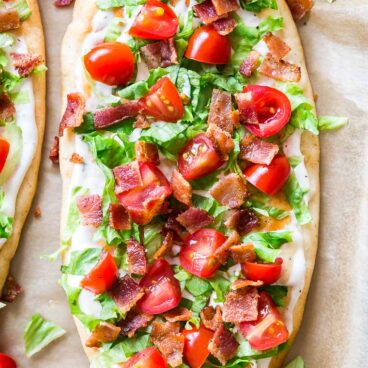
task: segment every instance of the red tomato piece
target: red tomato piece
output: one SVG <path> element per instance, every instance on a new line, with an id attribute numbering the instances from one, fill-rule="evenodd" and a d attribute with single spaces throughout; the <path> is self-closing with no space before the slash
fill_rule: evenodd
<path id="1" fill-rule="evenodd" d="M 184 350 L 183 354 L 186 361 L 191 368 L 200 368 L 205 362 L 209 354 L 208 345 L 214 334 L 214 332 L 208 329 L 202 325 L 198 328 L 193 327 L 191 330 L 182 330 L 185 339 L 184 342 Z"/>
<path id="2" fill-rule="evenodd" d="M 110 85 L 126 85 L 131 79 L 134 71 L 135 59 L 133 53 L 128 45 L 118 42 L 109 42 L 107 43 L 103 43 L 96 46 L 84 56 L 84 63 L 85 67 L 92 79 Z"/>
<path id="3" fill-rule="evenodd" d="M 223 165 L 225 163 L 217 152 L 212 142 L 205 134 L 201 133 L 188 142 L 180 153 L 178 160 L 178 169 L 185 179 L 189 180 L 193 180 L 209 174 Z"/>
<path id="4" fill-rule="evenodd" d="M 174 276 L 174 274 L 168 262 L 163 259 L 161 259 L 154 262 L 147 273 L 141 280 L 139 285 L 145 289 L 145 294 L 143 298 L 138 301 L 137 306 L 145 313 L 154 315 L 163 313 L 176 307 L 177 307 L 181 299 L 181 291 L 179 282 Z"/>
<path id="5" fill-rule="evenodd" d="M 242 322 L 240 325 L 240 330 L 249 342 L 252 348 L 260 351 L 271 349 L 287 341 L 289 336 L 288 331 L 283 321 L 280 313 L 269 295 L 265 291 L 261 291 L 258 306 L 259 316 L 257 320 L 253 322 Z"/>
<path id="6" fill-rule="evenodd" d="M 151 221 L 154 216 L 157 215 L 164 201 L 172 192 L 170 184 L 164 175 L 154 163 L 144 162 L 139 162 L 140 172 L 142 177 L 143 185 L 117 195 L 117 197 L 121 204 L 126 208 L 134 222 L 143 225 Z"/>
<path id="7" fill-rule="evenodd" d="M 81 283 L 81 287 L 86 289 L 90 291 L 95 294 L 100 294 L 108 290 L 113 285 L 117 278 L 118 272 L 118 268 L 116 264 L 113 256 L 108 252 L 104 251 L 101 256 L 97 265 L 93 267 L 91 271 L 82 279 Z"/>
<path id="8" fill-rule="evenodd" d="M 245 124 L 246 128 L 252 133 L 257 136 L 263 138 L 269 137 L 279 132 L 289 121 L 291 114 L 291 105 L 287 96 L 282 92 L 276 89 L 267 86 L 253 85 L 249 85 L 244 88 L 244 92 L 251 94 L 251 99 L 248 101 L 244 100 L 241 105 L 238 106 L 240 111 L 250 111 L 250 113 L 256 113 L 259 124 Z"/>
<path id="9" fill-rule="evenodd" d="M 247 180 L 253 185 L 261 191 L 269 195 L 276 195 L 287 181 L 291 171 L 289 162 L 286 157 L 281 155 L 275 156 L 270 165 L 260 164 L 254 164 L 248 167 L 244 170 L 244 174 Z"/>
<path id="10" fill-rule="evenodd" d="M 175 12 L 167 5 L 157 0 L 148 0 L 138 15 L 129 31 L 130 34 L 135 37 L 156 40 L 167 39 L 172 37 L 177 31 L 179 22 Z"/>
<path id="11" fill-rule="evenodd" d="M 266 284 L 272 284 L 276 282 L 280 277 L 282 269 L 282 265 L 283 261 L 282 258 L 277 258 L 274 263 L 268 263 L 270 264 L 265 263 L 247 262 L 242 265 L 242 271 L 245 277 L 250 280 L 255 281 L 262 281 Z"/>
<path id="12" fill-rule="evenodd" d="M 141 100 L 143 104 L 145 112 L 149 115 L 154 117 L 157 119 L 169 122 L 175 122 L 180 119 L 184 116 L 184 109 L 183 104 L 178 91 L 175 86 L 168 77 L 163 77 L 153 86 L 151 88 L 148 94 Z"/>
<path id="13" fill-rule="evenodd" d="M 137 353 L 121 366 L 121 368 L 166 368 L 167 366 L 166 361 L 156 348 L 152 347 L 149 347 L 138 353 Z"/>
<path id="14" fill-rule="evenodd" d="M 15 368 L 17 367 L 16 363 L 13 358 L 8 355 L 1 353 L 0 354 L 0 368 Z"/>
<path id="15" fill-rule="evenodd" d="M 5 165 L 9 152 L 10 148 L 10 144 L 9 143 L 5 138 L 0 137 L 0 173 L 1 173 Z"/>
<path id="16" fill-rule="evenodd" d="M 211 277 L 217 270 L 220 266 L 220 264 L 213 254 L 226 240 L 226 237 L 221 233 L 213 229 L 201 229 L 186 237 L 184 241 L 184 245 L 182 246 L 179 257 L 181 266 L 187 271 L 197 276 L 204 278 Z"/>

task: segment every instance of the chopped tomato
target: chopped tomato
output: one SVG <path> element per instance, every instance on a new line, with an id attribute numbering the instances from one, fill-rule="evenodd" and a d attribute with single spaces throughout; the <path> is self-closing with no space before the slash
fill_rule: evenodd
<path id="1" fill-rule="evenodd" d="M 252 348 L 260 351 L 271 349 L 287 341 L 289 336 L 288 331 L 283 321 L 280 313 L 269 295 L 265 291 L 261 291 L 259 300 L 258 309 L 259 315 L 257 320 L 253 322 L 242 322 L 240 325 L 240 331 L 245 336 Z"/>
<path id="2" fill-rule="evenodd" d="M 9 152 L 10 148 L 10 144 L 9 143 L 5 138 L 0 137 L 0 173 L 1 173 L 5 165 Z"/>
<path id="3" fill-rule="evenodd" d="M 0 354 L 0 368 L 15 368 L 17 367 L 16 363 L 13 358 L 8 355 L 1 353 Z"/>
<path id="4" fill-rule="evenodd" d="M 132 220 L 137 223 L 143 225 L 149 223 L 152 219 L 152 218 L 158 214 L 164 201 L 172 192 L 169 182 L 157 166 L 152 163 L 146 162 L 139 162 L 140 172 L 142 177 L 143 185 L 116 195 L 121 204 L 126 208 L 130 215 Z"/>
<path id="5" fill-rule="evenodd" d="M 154 315 L 163 313 L 176 307 L 177 307 L 181 299 L 181 291 L 179 282 L 174 276 L 174 274 L 168 262 L 163 259 L 161 259 L 154 262 L 147 273 L 141 280 L 139 285 L 145 289 L 145 295 L 137 304 L 140 309 L 145 313 Z"/>
<path id="6" fill-rule="evenodd" d="M 208 345 L 214 334 L 214 332 L 208 329 L 201 325 L 198 329 L 193 326 L 191 330 L 182 330 L 182 334 L 184 335 L 184 350 L 183 354 L 186 361 L 189 364 L 190 368 L 200 368 L 204 364 L 206 360 L 209 355 Z"/>
<path id="7" fill-rule="evenodd" d="M 99 261 L 95 267 L 82 279 L 81 283 L 81 287 L 86 289 L 90 291 L 95 294 L 100 294 L 106 291 L 111 288 L 111 287 L 117 279 L 118 269 L 113 256 L 108 252 L 104 251 L 101 256 Z"/>
<path id="8" fill-rule="evenodd" d="M 154 117 L 157 119 L 170 122 L 175 122 L 180 119 L 184 116 L 184 109 L 183 104 L 178 91 L 175 86 L 168 77 L 163 77 L 153 86 L 151 88 L 149 92 L 142 100 L 145 112 L 149 115 Z"/>
<path id="9" fill-rule="evenodd" d="M 281 155 L 275 156 L 270 165 L 260 164 L 254 164 L 250 166 L 245 169 L 244 174 L 247 180 L 253 185 L 261 191 L 269 195 L 273 195 L 277 194 L 287 181 L 291 171 L 289 162 L 286 157 Z"/>
<path id="10" fill-rule="evenodd" d="M 291 105 L 287 96 L 282 92 L 276 89 L 267 86 L 253 85 L 249 85 L 244 88 L 244 92 L 251 94 L 249 100 L 242 100 L 242 103 L 238 107 L 241 114 L 249 114 L 254 115 L 255 112 L 259 124 L 245 124 L 246 128 L 252 133 L 257 136 L 263 138 L 269 137 L 279 132 L 289 121 L 291 114 Z"/>
<path id="11" fill-rule="evenodd" d="M 214 171 L 224 164 L 224 162 L 216 150 L 212 142 L 205 134 L 201 133 L 188 142 L 180 153 L 178 160 L 178 169 L 185 179 L 192 180 L 202 177 Z"/>
<path id="12" fill-rule="evenodd" d="M 201 229 L 186 237 L 184 241 L 184 246 L 182 246 L 179 257 L 181 266 L 187 271 L 197 276 L 205 278 L 211 277 L 217 270 L 220 266 L 220 264 L 214 256 L 214 252 L 226 241 L 226 237 L 221 233 L 213 229 Z"/>
<path id="13" fill-rule="evenodd" d="M 134 71 L 135 59 L 133 53 L 128 45 L 118 42 L 111 42 L 107 43 L 103 43 L 96 46 L 84 56 L 84 64 L 92 79 L 108 85 L 126 85 L 131 79 Z"/>
<path id="14" fill-rule="evenodd" d="M 166 361 L 156 348 L 152 347 L 149 347 L 137 353 L 131 358 L 120 367 L 122 368 L 166 368 L 167 366 Z"/>
<path id="15" fill-rule="evenodd" d="M 209 64 L 228 64 L 231 56 L 231 44 L 229 38 L 226 36 L 221 35 L 210 25 L 206 25 L 196 29 L 190 39 L 185 54 L 186 58 Z"/>
<path id="16" fill-rule="evenodd" d="M 262 281 L 266 284 L 272 284 L 276 282 L 280 277 L 282 269 L 282 265 L 283 261 L 282 258 L 277 258 L 275 263 L 267 263 L 245 262 L 242 266 L 242 271 L 245 277 L 250 280 L 255 281 Z"/>
<path id="17" fill-rule="evenodd" d="M 172 37 L 177 31 L 179 22 L 175 12 L 167 5 L 157 0 L 148 0 L 138 15 L 129 31 L 130 34 L 135 37 L 156 40 L 167 39 Z"/>

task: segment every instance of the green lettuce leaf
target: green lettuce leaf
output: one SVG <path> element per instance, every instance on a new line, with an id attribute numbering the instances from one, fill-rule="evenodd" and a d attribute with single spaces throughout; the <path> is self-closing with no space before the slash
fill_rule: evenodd
<path id="1" fill-rule="evenodd" d="M 218 275 L 214 275 L 216 276 L 209 278 L 209 282 L 216 294 L 215 302 L 222 303 L 225 301 L 225 296 L 229 291 L 231 282 L 227 279 Z"/>
<path id="2" fill-rule="evenodd" d="M 30 17 L 32 13 L 26 0 L 19 0 L 11 6 L 18 11 L 19 15 L 21 21 L 23 21 Z"/>
<path id="3" fill-rule="evenodd" d="M 285 299 L 287 295 L 289 289 L 285 286 L 277 285 L 266 285 L 261 288 L 261 289 L 266 291 L 271 297 L 275 303 L 278 307 L 284 307 L 285 305 Z"/>
<path id="4" fill-rule="evenodd" d="M 13 217 L 10 217 L 0 213 L 0 239 L 9 239 L 12 233 L 13 227 L 13 221 L 14 221 Z"/>
<path id="5" fill-rule="evenodd" d="M 240 4 L 243 9 L 254 12 L 259 12 L 264 9 L 268 8 L 273 9 L 278 9 L 277 3 L 276 0 L 240 0 Z"/>
<path id="6" fill-rule="evenodd" d="M 96 5 L 102 10 L 106 10 L 117 7 L 121 7 L 125 5 L 125 0 L 96 0 Z"/>
<path id="7" fill-rule="evenodd" d="M 254 199 L 250 198 L 246 203 L 246 206 L 251 209 L 255 212 L 263 216 L 268 217 L 272 217 L 277 219 L 280 220 L 288 216 L 289 215 L 288 211 L 283 210 L 273 206 L 269 206 L 266 202 L 259 200 Z"/>
<path id="8" fill-rule="evenodd" d="M 294 359 L 294 360 L 287 364 L 285 368 L 304 368 L 304 362 L 302 358 L 302 357 L 299 356 Z"/>
<path id="9" fill-rule="evenodd" d="M 81 251 L 75 251 L 71 252 L 70 260 L 67 266 L 62 266 L 60 270 L 64 273 L 74 275 L 84 275 L 88 274 L 91 269 L 96 265 L 102 253 L 102 249 L 98 248 L 87 248 Z"/>
<path id="10" fill-rule="evenodd" d="M 193 12 L 194 11 L 190 10 L 189 11 L 184 13 L 179 16 L 179 30 L 174 37 L 179 60 L 181 60 L 182 57 L 187 47 L 188 41 L 188 40 L 194 31 L 193 24 Z"/>
<path id="11" fill-rule="evenodd" d="M 114 18 L 111 23 L 110 23 L 106 29 L 106 31 L 104 39 L 105 42 L 112 42 L 117 40 L 121 34 L 122 32 L 122 27 L 124 23 L 125 22 L 123 18 Z"/>
<path id="12" fill-rule="evenodd" d="M 13 46 L 15 42 L 15 39 L 13 35 L 9 33 L 0 33 L 0 48 L 3 48 Z"/>
<path id="13" fill-rule="evenodd" d="M 323 130 L 333 130 L 338 129 L 348 124 L 348 118 L 344 117 L 332 116 L 318 116 L 318 126 L 320 131 Z"/>
<path id="14" fill-rule="evenodd" d="M 298 166 L 302 161 L 303 163 L 304 157 L 302 156 L 289 156 L 288 159 L 289 162 L 291 167 L 294 168 Z"/>
<path id="15" fill-rule="evenodd" d="M 17 90 L 24 79 L 24 78 L 17 75 L 13 73 L 4 70 L 1 72 L 0 79 L 1 91 L 9 93 L 15 92 Z"/>
<path id="16" fill-rule="evenodd" d="M 149 261 L 152 261 L 154 253 L 158 250 L 162 243 L 163 238 L 161 234 L 162 226 L 163 228 L 163 223 L 157 220 L 155 220 L 144 226 L 143 235 L 143 243 L 146 250 L 147 256 Z"/>

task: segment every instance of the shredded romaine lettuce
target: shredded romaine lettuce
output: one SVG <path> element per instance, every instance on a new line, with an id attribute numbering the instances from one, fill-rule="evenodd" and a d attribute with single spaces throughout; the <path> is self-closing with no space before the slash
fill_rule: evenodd
<path id="1" fill-rule="evenodd" d="M 302 357 L 299 356 L 294 359 L 294 360 L 287 364 L 285 368 L 304 368 L 304 362 L 302 358 Z"/>
<path id="2" fill-rule="evenodd" d="M 74 275 L 86 275 L 97 263 L 102 253 L 102 249 L 98 248 L 87 248 L 81 251 L 73 251 L 70 256 L 70 260 L 67 266 L 62 266 L 60 270 L 64 273 Z"/>
<path id="3" fill-rule="evenodd" d="M 348 124 L 348 118 L 344 117 L 332 116 L 318 116 L 318 126 L 320 131 L 323 130 L 333 130 L 338 129 Z"/>
<path id="4" fill-rule="evenodd" d="M 278 9 L 277 3 L 276 0 L 240 0 L 240 4 L 243 9 L 254 12 L 259 12 L 264 9 L 268 8 L 273 9 Z"/>

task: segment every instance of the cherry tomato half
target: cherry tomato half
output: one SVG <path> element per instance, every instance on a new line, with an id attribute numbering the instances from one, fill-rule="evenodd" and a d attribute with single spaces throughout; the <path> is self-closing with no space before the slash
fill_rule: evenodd
<path id="1" fill-rule="evenodd" d="M 182 246 L 179 257 L 181 266 L 187 271 L 197 276 L 205 278 L 211 277 L 217 270 L 220 266 L 220 264 L 213 254 L 226 240 L 226 237 L 221 233 L 213 229 L 201 229 L 186 237 L 184 241 L 184 246 Z"/>
<path id="2" fill-rule="evenodd" d="M 5 354 L 1 353 L 0 354 L 0 368 L 15 368 L 17 367 L 16 363 L 13 358 Z"/>
<path id="3" fill-rule="evenodd" d="M 84 64 L 92 79 L 110 85 L 125 85 L 132 77 L 134 70 L 135 61 L 134 56 L 130 48 L 125 44 L 118 42 L 110 42 L 108 43 L 103 43 L 96 46 L 84 56 Z"/>
<path id="4" fill-rule="evenodd" d="M 214 171 L 224 164 L 224 162 L 216 150 L 212 142 L 205 134 L 201 133 L 188 142 L 180 153 L 178 160 L 178 169 L 185 179 L 192 180 L 202 177 Z"/>
<path id="5" fill-rule="evenodd" d="M 276 282 L 280 277 L 282 269 L 282 265 L 283 261 L 282 258 L 277 258 L 274 263 L 267 263 L 245 262 L 242 266 L 242 272 L 247 279 L 254 281 L 262 281 L 266 284 L 272 284 Z"/>
<path id="6" fill-rule="evenodd" d="M 200 368 L 204 363 L 209 355 L 208 345 L 214 334 L 214 332 L 208 329 L 201 325 L 199 328 L 192 327 L 192 330 L 182 330 L 185 339 L 184 342 L 184 350 L 183 354 L 186 361 L 189 364 L 190 368 Z"/>
<path id="7" fill-rule="evenodd" d="M 5 138 L 0 137 L 0 173 L 1 173 L 5 165 L 9 152 L 10 148 L 10 144 L 9 143 Z"/>
<path id="8" fill-rule="evenodd" d="M 165 259 L 161 259 L 154 262 L 147 273 L 141 280 L 139 285 L 145 289 L 145 295 L 138 301 L 137 306 L 145 313 L 154 315 L 163 313 L 176 307 L 177 307 L 181 299 L 181 291 L 179 282 L 174 276 L 174 274 L 168 262 Z"/>
<path id="9" fill-rule="evenodd" d="M 175 12 L 167 5 L 157 0 L 148 0 L 138 15 L 129 31 L 130 34 L 135 37 L 156 40 L 171 38 L 177 31 L 179 22 Z"/>
<path id="10" fill-rule="evenodd" d="M 287 181 L 291 171 L 289 162 L 286 157 L 281 155 L 275 156 L 270 165 L 260 164 L 254 164 L 250 166 L 245 169 L 244 174 L 247 180 L 253 185 L 261 191 L 269 195 L 276 195 Z"/>
<path id="11" fill-rule="evenodd" d="M 81 287 L 86 289 L 90 291 L 95 294 L 100 294 L 106 291 L 111 288 L 111 287 L 117 279 L 118 269 L 113 256 L 108 252 L 104 251 L 101 256 L 96 266 L 82 279 L 81 283 Z"/>
<path id="12" fill-rule="evenodd" d="M 289 336 L 288 331 L 283 321 L 280 313 L 269 295 L 265 291 L 261 291 L 260 294 L 258 309 L 259 313 L 258 319 L 253 322 L 244 322 L 240 323 L 240 331 L 245 336 L 252 348 L 261 351 L 270 349 L 279 345 L 287 341 Z"/>
<path id="13" fill-rule="evenodd" d="M 276 89 L 267 86 L 253 85 L 249 85 L 244 88 L 244 92 L 252 94 L 249 100 L 243 99 L 241 103 L 238 106 L 242 120 L 247 118 L 248 114 L 256 114 L 259 124 L 245 124 L 246 128 L 252 133 L 257 136 L 263 138 L 269 137 L 279 132 L 289 121 L 291 114 L 291 105 L 287 96 L 282 92 Z"/>
<path id="14" fill-rule="evenodd" d="M 228 64 L 231 56 L 231 44 L 229 38 L 226 36 L 220 35 L 210 24 L 196 29 L 190 39 L 185 54 L 186 58 L 209 64 Z"/>
<path id="15" fill-rule="evenodd" d="M 166 361 L 156 348 L 152 347 L 149 347 L 136 354 L 121 366 L 121 368 L 166 368 L 167 366 Z"/>

